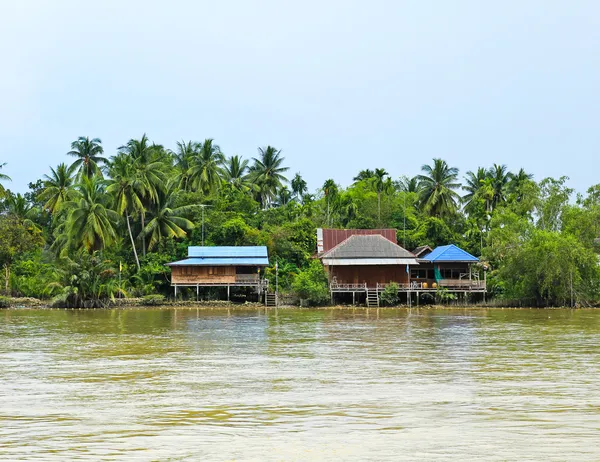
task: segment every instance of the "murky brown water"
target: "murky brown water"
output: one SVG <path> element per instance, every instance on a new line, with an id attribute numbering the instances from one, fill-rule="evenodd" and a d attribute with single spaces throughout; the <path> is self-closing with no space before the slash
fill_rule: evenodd
<path id="1" fill-rule="evenodd" d="M 414 310 L 216 311 L 156 310 L 72 311 L 13 310 L 0 312 L 0 459 L 11 460 L 542 460 L 600 460 L 600 311 L 536 310 Z"/>

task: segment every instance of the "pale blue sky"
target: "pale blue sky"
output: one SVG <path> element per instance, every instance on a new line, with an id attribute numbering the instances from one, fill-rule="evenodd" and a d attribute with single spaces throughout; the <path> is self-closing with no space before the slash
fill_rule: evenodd
<path id="1" fill-rule="evenodd" d="M 226 153 L 254 157 L 257 147 L 270 144 L 282 149 L 291 174 L 299 170 L 314 190 L 330 177 L 346 186 L 359 169 L 385 167 L 394 177 L 417 174 L 422 164 L 440 156 L 464 172 L 496 162 L 533 172 L 537 177 L 568 175 L 578 191 L 599 182 L 600 124 L 600 2 L 596 1 L 332 1 L 140 1 L 2 0 L 0 4 L 0 162 L 8 162 L 5 172 L 14 178 L 10 189 L 24 192 L 27 183 L 48 172 L 48 166 L 64 161 L 71 141 L 82 135 L 101 138 L 108 156 L 125 142 L 146 132 L 153 141 L 173 148 L 176 140 L 214 138 Z"/>

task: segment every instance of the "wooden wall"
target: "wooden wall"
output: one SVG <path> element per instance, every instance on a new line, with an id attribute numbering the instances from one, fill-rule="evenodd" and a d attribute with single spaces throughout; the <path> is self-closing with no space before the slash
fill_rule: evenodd
<path id="1" fill-rule="evenodd" d="M 368 265 L 360 266 L 330 266 L 328 270 L 330 282 L 335 276 L 338 283 L 352 283 L 357 284 L 366 282 L 369 287 L 375 287 L 377 283 L 387 283 L 391 282 L 404 283 L 408 283 L 408 273 L 406 273 L 406 265 Z"/>
<path id="2" fill-rule="evenodd" d="M 171 268 L 172 270 L 172 284 L 194 284 L 211 283 L 220 284 L 235 283 L 236 279 L 236 267 L 230 266 L 216 267 L 194 266 L 175 266 Z"/>

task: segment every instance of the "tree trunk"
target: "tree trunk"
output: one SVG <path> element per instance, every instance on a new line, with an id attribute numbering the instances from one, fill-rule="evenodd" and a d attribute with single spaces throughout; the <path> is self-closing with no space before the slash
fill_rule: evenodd
<path id="1" fill-rule="evenodd" d="M 381 192 L 378 192 L 378 218 L 379 224 L 381 227 Z"/>
<path id="2" fill-rule="evenodd" d="M 10 296 L 9 290 L 10 288 L 10 266 L 9 264 L 5 264 L 5 292 L 7 296 Z"/>
<path id="3" fill-rule="evenodd" d="M 145 217 L 143 212 L 141 215 L 142 239 L 142 254 L 144 258 L 146 255 L 145 235 L 143 231 L 144 231 L 145 225 Z"/>
<path id="4" fill-rule="evenodd" d="M 134 254 L 138 271 L 140 270 L 140 265 L 138 256 L 134 240 L 132 233 L 129 217 L 129 215 L 126 215 L 126 218 L 128 230 L 131 241 Z"/>

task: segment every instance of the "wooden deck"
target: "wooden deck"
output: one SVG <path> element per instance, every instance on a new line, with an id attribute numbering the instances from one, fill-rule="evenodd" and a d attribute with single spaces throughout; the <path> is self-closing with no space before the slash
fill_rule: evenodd
<path id="1" fill-rule="evenodd" d="M 486 281 L 462 279 L 443 279 L 438 282 L 436 287 L 431 287 L 431 284 L 416 281 L 412 281 L 408 283 L 397 283 L 400 292 L 436 292 L 439 288 L 443 288 L 451 292 L 486 292 Z M 392 283 L 378 283 L 373 287 L 369 286 L 365 283 L 355 283 L 333 282 L 330 285 L 330 293 L 360 293 L 374 290 L 378 292 L 381 292 Z"/>

